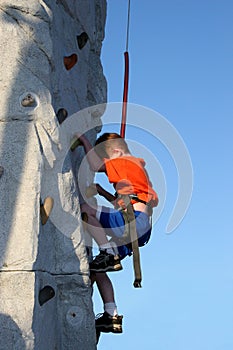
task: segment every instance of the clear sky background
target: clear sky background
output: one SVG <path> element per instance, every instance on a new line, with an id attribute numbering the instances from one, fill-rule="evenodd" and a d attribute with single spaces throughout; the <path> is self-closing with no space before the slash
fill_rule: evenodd
<path id="1" fill-rule="evenodd" d="M 233 144 L 233 1 L 226 0 L 131 0 L 130 37 L 129 45 L 130 65 L 130 79 L 129 102 L 144 106 L 158 112 L 172 124 L 184 140 L 192 161 L 194 180 L 192 199 L 186 215 L 178 227 L 170 234 L 166 234 L 166 227 L 177 196 L 177 172 L 170 155 L 159 142 L 151 142 L 130 130 L 126 137 L 135 138 L 155 155 L 164 173 L 167 193 L 162 212 L 153 228 L 152 238 L 148 245 L 140 250 L 143 270 L 143 288 L 135 289 L 132 285 L 133 280 L 132 259 L 127 257 L 123 262 L 123 271 L 109 274 L 114 284 L 119 313 L 124 315 L 123 324 L 124 331 L 122 335 L 101 334 L 98 350 L 141 349 L 176 350 L 233 350 L 233 232 L 232 228 L 233 208 Z M 108 102 L 122 102 L 123 89 L 124 57 L 126 34 L 127 0 L 108 0 L 106 31 L 102 52 L 103 69 L 108 83 Z M 98 293 L 95 289 L 93 300 L 96 313 L 102 312 L 102 303 Z M 163 197 L 162 189 L 156 182 L 154 173 L 153 183 L 156 190 Z M 114 131 L 119 132 L 119 125 Z M 111 131 L 109 127 L 103 131 Z"/>

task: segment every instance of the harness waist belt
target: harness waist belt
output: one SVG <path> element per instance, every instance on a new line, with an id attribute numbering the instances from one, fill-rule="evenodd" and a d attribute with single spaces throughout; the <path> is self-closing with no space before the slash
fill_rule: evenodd
<path id="1" fill-rule="evenodd" d="M 148 206 L 150 206 L 150 203 L 143 200 L 139 198 L 138 198 L 137 194 L 127 194 L 127 195 L 129 198 L 138 202 L 140 202 Z M 119 197 L 124 196 L 126 195 L 121 195 L 116 192 L 115 195 L 116 197 L 121 198 Z"/>

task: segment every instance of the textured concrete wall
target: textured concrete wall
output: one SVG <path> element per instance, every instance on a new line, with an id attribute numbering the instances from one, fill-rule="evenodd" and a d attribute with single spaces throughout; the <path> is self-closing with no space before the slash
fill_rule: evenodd
<path id="1" fill-rule="evenodd" d="M 0 0 L 0 7 L 0 107 L 0 291 L 0 349 L 44 349 L 95 349 L 95 333 L 88 265 L 80 217 L 79 201 L 73 172 L 77 172 L 82 155 L 75 158 L 76 150 L 72 155 L 68 152 L 63 163 L 65 149 L 61 147 L 60 134 L 62 126 L 72 114 L 86 107 L 104 102 L 106 98 L 106 85 L 100 61 L 100 53 L 104 33 L 106 0 Z M 86 117 L 82 117 L 75 122 L 76 131 L 92 128 L 89 134 L 90 140 L 94 142 L 98 128 L 93 127 L 99 123 L 100 114 L 89 113 Z M 54 201 L 50 217 L 46 223 L 41 221 L 41 212 L 48 196 Z M 92 180 L 92 175 L 86 166 L 86 183 Z M 65 114 L 69 115 L 66 120 L 61 120 Z"/>

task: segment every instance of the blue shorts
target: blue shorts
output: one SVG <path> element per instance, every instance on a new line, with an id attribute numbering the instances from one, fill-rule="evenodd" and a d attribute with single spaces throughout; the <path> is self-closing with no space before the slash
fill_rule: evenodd
<path id="1" fill-rule="evenodd" d="M 108 207 L 103 206 L 98 208 L 97 213 L 97 217 L 99 221 L 105 230 L 106 234 L 111 237 L 117 243 L 118 247 L 119 254 L 122 260 L 126 255 L 130 255 L 132 250 L 127 244 L 127 246 L 123 245 L 119 245 L 118 239 L 124 235 L 125 229 L 125 224 L 123 214 L 119 211 L 115 209 Z M 145 213 L 138 211 L 134 211 L 136 222 L 136 229 L 138 237 L 138 242 L 139 246 L 145 245 L 148 241 L 150 237 L 151 233 L 151 228 L 150 217 Z"/>

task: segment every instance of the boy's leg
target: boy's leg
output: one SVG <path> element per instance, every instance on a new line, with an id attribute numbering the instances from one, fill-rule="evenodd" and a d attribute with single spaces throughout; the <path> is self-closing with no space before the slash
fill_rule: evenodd
<path id="1" fill-rule="evenodd" d="M 105 332 L 122 333 L 122 320 L 123 316 L 118 315 L 117 308 L 114 297 L 114 292 L 112 283 L 106 273 L 97 273 L 91 278 L 95 280 L 102 299 L 104 304 L 104 313 L 99 315 L 96 320 L 96 330 L 99 332 Z"/>
<path id="2" fill-rule="evenodd" d="M 111 244 L 108 240 L 104 229 L 96 217 L 96 209 L 92 207 L 85 203 L 81 205 L 81 209 L 82 213 L 86 213 L 88 217 L 87 224 L 87 229 L 91 236 L 94 238 L 100 249 L 100 253 L 90 264 L 90 270 L 96 272 L 103 272 L 118 271 L 122 269 L 119 257 L 114 251 Z"/>
<path id="3" fill-rule="evenodd" d="M 96 210 L 95 208 L 88 205 L 88 204 L 85 203 L 81 205 L 81 209 L 82 213 L 86 213 L 88 217 L 87 225 L 88 223 L 87 229 L 90 234 L 95 240 L 99 247 L 100 246 L 105 245 L 109 243 L 108 238 L 107 240 L 106 234 L 103 228 L 98 220 L 97 221 L 96 214 Z"/>
<path id="4" fill-rule="evenodd" d="M 110 303 L 115 304 L 115 300 L 114 295 L 114 291 L 112 283 L 110 279 L 106 273 L 100 273 L 96 274 L 95 280 L 99 291 L 105 307 L 105 305 Z M 109 310 L 109 314 L 113 315 L 117 314 L 117 310 L 114 310 L 111 313 Z M 115 309 L 116 309 L 116 305 L 115 305 Z M 105 311 L 107 311 L 106 308 Z"/>

